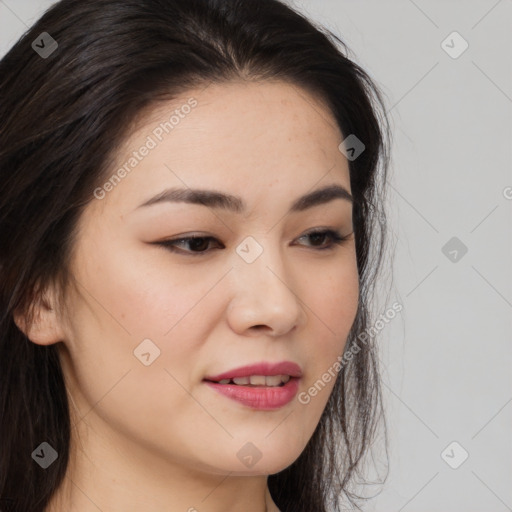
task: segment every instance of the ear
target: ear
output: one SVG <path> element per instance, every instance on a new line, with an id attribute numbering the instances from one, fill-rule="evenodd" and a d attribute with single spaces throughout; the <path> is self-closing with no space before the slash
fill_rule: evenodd
<path id="1" fill-rule="evenodd" d="M 32 304 L 33 318 L 31 323 L 28 322 L 27 314 L 20 312 L 15 312 L 13 316 L 17 327 L 34 343 L 40 345 L 50 345 L 58 342 L 64 340 L 64 333 L 58 313 L 56 295 L 53 289 L 48 289 L 35 298 Z"/>

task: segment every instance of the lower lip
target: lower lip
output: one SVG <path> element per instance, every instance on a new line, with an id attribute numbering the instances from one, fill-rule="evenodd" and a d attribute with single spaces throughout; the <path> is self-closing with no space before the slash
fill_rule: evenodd
<path id="1" fill-rule="evenodd" d="M 203 381 L 217 391 L 227 397 L 254 409 L 263 410 L 272 410 L 280 408 L 291 402 L 297 393 L 299 385 L 299 378 L 292 378 L 282 386 L 276 387 L 256 387 L 231 384 L 220 384 L 209 381 Z"/>

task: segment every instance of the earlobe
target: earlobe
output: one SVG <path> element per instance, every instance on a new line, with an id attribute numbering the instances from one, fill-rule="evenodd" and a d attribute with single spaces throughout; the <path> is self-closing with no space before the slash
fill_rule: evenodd
<path id="1" fill-rule="evenodd" d="M 52 296 L 37 297 L 32 305 L 33 317 L 29 323 L 26 313 L 14 312 L 14 321 L 19 329 L 34 343 L 40 345 L 50 345 L 63 340 L 64 335 L 57 312 L 56 304 Z"/>

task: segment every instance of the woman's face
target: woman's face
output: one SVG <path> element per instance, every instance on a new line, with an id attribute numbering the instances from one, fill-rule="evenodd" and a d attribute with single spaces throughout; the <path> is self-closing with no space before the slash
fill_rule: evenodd
<path id="1" fill-rule="evenodd" d="M 82 429 L 86 424 L 108 454 L 122 457 L 126 465 L 136 460 L 149 468 L 186 467 L 188 471 L 240 475 L 274 474 L 291 464 L 301 453 L 316 428 L 334 384 L 334 378 L 322 380 L 341 355 L 356 314 L 359 290 L 351 202 L 339 194 L 318 196 L 316 201 L 298 201 L 302 197 L 334 184 L 350 192 L 348 161 L 338 148 L 343 138 L 329 109 L 303 90 L 281 82 L 233 82 L 194 90 L 153 110 L 126 142 L 105 182 L 81 217 L 71 268 L 76 284 L 67 301 L 69 314 L 63 321 L 64 343 L 61 355 L 68 390 L 79 414 L 74 419 Z M 207 383 L 205 379 L 249 365 L 294 362 L 302 376 L 292 378 L 286 386 L 271 389 L 272 380 L 253 379 L 252 386 Z M 237 199 L 197 202 L 151 199 L 171 189 L 181 189 L 181 198 L 191 197 L 191 189 L 225 194 Z M 313 235 L 311 230 L 331 230 L 348 239 L 338 244 L 330 233 Z M 286 375 L 294 372 L 287 366 L 268 372 Z M 254 376 L 267 373 L 261 368 L 247 371 Z M 191 236 L 203 237 L 196 241 L 178 240 Z M 307 392 L 316 382 L 320 392 Z"/>

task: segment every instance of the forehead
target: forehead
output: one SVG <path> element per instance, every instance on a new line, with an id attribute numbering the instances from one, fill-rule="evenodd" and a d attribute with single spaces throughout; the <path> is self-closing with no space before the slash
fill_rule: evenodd
<path id="1" fill-rule="evenodd" d="M 332 113 L 320 99 L 289 82 L 230 82 L 210 85 L 187 91 L 174 99 L 161 103 L 140 117 L 138 124 L 117 153 L 115 163 L 105 177 L 106 181 L 124 167 L 123 176 L 106 196 L 107 201 L 114 203 L 126 213 L 151 196 L 167 188 L 179 186 L 195 188 L 224 189 L 259 202 L 267 193 L 284 194 L 288 203 L 293 196 L 302 194 L 323 179 L 340 183 L 350 190 L 348 162 L 338 148 L 342 135 Z"/>

